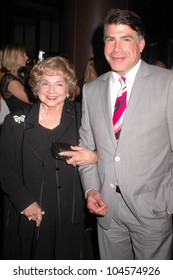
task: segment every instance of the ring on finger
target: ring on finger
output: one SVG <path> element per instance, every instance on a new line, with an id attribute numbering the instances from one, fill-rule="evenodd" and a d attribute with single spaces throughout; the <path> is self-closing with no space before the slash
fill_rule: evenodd
<path id="1" fill-rule="evenodd" d="M 32 219 L 32 217 L 28 217 L 28 220 L 31 221 Z"/>

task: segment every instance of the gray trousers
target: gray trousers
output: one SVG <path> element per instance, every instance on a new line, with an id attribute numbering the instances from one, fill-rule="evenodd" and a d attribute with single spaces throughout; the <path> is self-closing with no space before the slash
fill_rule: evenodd
<path id="1" fill-rule="evenodd" d="M 170 215 L 165 212 L 156 217 L 159 221 L 159 229 L 152 225 L 152 221 L 150 220 L 148 221 L 148 225 L 141 224 L 135 217 L 129 209 L 126 204 L 121 194 L 115 192 L 115 206 L 112 220 L 111 227 L 107 230 L 103 228 L 98 224 L 98 236 L 100 256 L 101 260 L 151 260 L 172 260 L 172 238 L 173 234 L 172 221 L 172 215 Z"/>

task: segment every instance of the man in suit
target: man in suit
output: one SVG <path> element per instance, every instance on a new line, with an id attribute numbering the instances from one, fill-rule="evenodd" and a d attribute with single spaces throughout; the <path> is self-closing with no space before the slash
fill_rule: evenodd
<path id="1" fill-rule="evenodd" d="M 93 81 L 83 86 L 82 125 L 80 131 L 80 145 L 84 146 L 97 151 L 98 157 L 97 163 L 79 167 L 82 182 L 86 197 L 89 210 L 97 215 L 99 247 L 101 259 L 171 259 L 172 243 L 173 186 L 173 72 L 169 70 L 148 64 L 141 59 L 141 54 L 145 46 L 144 28 L 140 17 L 133 12 L 127 10 L 111 9 L 106 16 L 104 26 L 105 56 L 112 69 Z M 124 116 L 119 140 L 115 135 L 112 120 L 114 112 L 114 106 L 119 90 L 119 79 L 122 75 L 126 79 L 127 95 L 127 106 Z"/>

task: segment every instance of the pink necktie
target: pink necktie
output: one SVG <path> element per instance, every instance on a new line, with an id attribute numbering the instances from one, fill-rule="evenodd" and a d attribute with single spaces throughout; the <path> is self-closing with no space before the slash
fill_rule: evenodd
<path id="1" fill-rule="evenodd" d="M 122 126 L 122 124 L 125 112 L 127 106 L 126 101 L 127 94 L 126 79 L 125 77 L 121 77 L 120 79 L 121 87 L 120 92 L 119 92 L 116 100 L 114 109 L 113 120 L 114 132 L 117 143 L 119 139 Z"/>

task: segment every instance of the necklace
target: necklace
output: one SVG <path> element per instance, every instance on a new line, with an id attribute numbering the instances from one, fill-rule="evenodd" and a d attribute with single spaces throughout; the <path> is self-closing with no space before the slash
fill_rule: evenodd
<path id="1" fill-rule="evenodd" d="M 61 116 L 56 119 L 52 120 L 47 119 L 44 113 L 43 114 L 43 109 L 42 104 L 41 102 L 40 108 L 40 112 L 43 119 L 45 121 L 48 123 L 55 123 L 60 121 L 61 117 Z"/>

